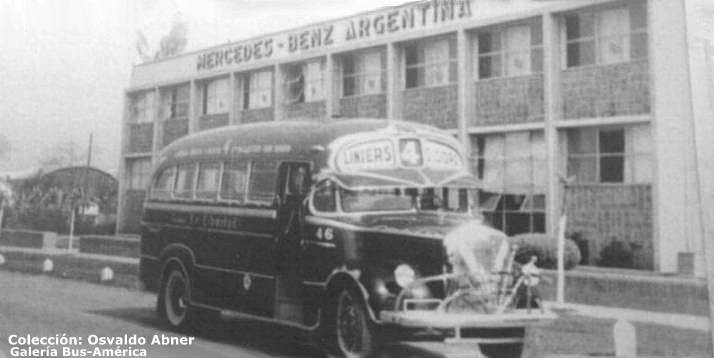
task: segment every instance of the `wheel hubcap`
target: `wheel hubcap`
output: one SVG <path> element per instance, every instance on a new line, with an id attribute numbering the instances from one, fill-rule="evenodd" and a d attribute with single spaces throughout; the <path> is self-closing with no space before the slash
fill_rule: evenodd
<path id="1" fill-rule="evenodd" d="M 360 314 L 357 308 L 349 295 L 343 295 L 340 300 L 338 315 L 338 332 L 341 345 L 344 350 L 351 353 L 358 353 L 362 351 L 362 340 L 363 330 Z"/>

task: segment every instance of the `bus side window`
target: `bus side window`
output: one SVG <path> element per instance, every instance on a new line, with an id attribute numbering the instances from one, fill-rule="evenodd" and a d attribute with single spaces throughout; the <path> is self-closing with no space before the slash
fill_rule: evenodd
<path id="1" fill-rule="evenodd" d="M 264 205 L 272 205 L 276 194 L 277 176 L 278 176 L 277 163 L 273 161 L 252 161 L 251 165 L 248 194 L 247 197 L 248 201 Z"/>
<path id="2" fill-rule="evenodd" d="M 181 198 L 192 198 L 194 190 L 194 183 L 195 171 L 196 167 L 195 163 L 186 163 L 178 166 L 178 174 L 176 179 L 176 183 L 174 187 L 174 196 Z"/>
<path id="3" fill-rule="evenodd" d="M 313 203 L 315 210 L 322 212 L 336 212 L 336 187 L 332 181 L 326 180 L 318 185 L 315 190 L 313 197 Z"/>
<path id="4" fill-rule="evenodd" d="M 205 162 L 199 164 L 199 169 L 196 190 L 196 198 L 203 199 L 207 199 L 211 200 L 216 199 L 219 184 L 221 164 L 218 162 Z"/>
<path id="5" fill-rule="evenodd" d="M 151 197 L 155 199 L 167 199 L 171 198 L 171 194 L 175 178 L 176 168 L 173 166 L 168 168 L 163 169 L 160 173 L 156 178 L 154 185 L 151 192 Z"/>
<path id="6" fill-rule="evenodd" d="M 224 168 L 220 195 L 220 199 L 234 201 L 240 203 L 244 203 L 246 199 L 246 193 L 248 178 L 247 162 L 241 161 L 232 161 L 224 163 Z"/>

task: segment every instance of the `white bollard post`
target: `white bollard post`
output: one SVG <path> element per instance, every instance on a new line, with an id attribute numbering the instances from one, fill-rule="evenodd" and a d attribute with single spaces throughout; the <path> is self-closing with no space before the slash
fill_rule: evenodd
<path id="1" fill-rule="evenodd" d="M 100 280 L 101 282 L 105 282 L 113 280 L 114 276 L 113 270 L 109 267 L 104 267 L 104 268 L 100 270 Z"/>
<path id="2" fill-rule="evenodd" d="M 0 265 L 4 265 L 6 262 L 6 261 L 5 257 L 1 254 L 0 255 Z"/>
<path id="3" fill-rule="evenodd" d="M 43 263 L 42 267 L 42 271 L 45 273 L 48 273 L 53 271 L 54 267 L 53 261 L 48 258 L 46 258 Z"/>
<path id="4" fill-rule="evenodd" d="M 633 324 L 620 318 L 615 324 L 613 328 L 613 334 L 615 350 L 615 356 L 619 358 L 633 358 L 637 357 L 637 343 L 636 330 Z"/>

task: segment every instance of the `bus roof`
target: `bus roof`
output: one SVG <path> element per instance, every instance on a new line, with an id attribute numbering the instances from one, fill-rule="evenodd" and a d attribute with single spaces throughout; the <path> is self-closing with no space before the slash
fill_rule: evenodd
<path id="1" fill-rule="evenodd" d="M 157 169 L 182 161 L 201 158 L 260 158 L 284 160 L 304 160 L 312 162 L 319 168 L 329 168 L 341 173 L 344 168 L 372 172 L 374 168 L 384 169 L 385 162 L 378 152 L 374 158 L 374 151 L 379 151 L 379 139 L 409 136 L 432 139 L 437 143 L 443 144 L 443 148 L 429 147 L 432 152 L 437 151 L 441 159 L 445 155 L 443 149 L 448 147 L 455 156 L 462 157 L 456 162 L 462 162 L 463 156 L 459 143 L 452 135 L 435 127 L 411 122 L 382 119 L 321 119 L 323 120 L 265 122 L 228 126 L 200 132 L 186 136 L 172 143 L 158 154 Z M 339 151 L 343 148 L 357 148 L 358 153 L 350 153 L 351 157 L 359 160 L 368 157 L 372 162 L 340 162 L 335 156 L 335 150 Z M 394 162 L 394 149 L 383 155 Z M 463 172 L 462 168 L 451 166 L 447 171 Z M 354 145 L 353 138 L 358 138 L 366 146 Z M 446 163 L 436 163 L 443 168 Z M 393 173 L 383 172 L 389 176 Z"/>

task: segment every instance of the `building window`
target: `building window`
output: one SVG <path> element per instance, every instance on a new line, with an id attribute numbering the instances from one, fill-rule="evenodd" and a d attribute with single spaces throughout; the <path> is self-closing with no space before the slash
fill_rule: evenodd
<path id="1" fill-rule="evenodd" d="M 132 159 L 128 160 L 126 170 L 128 189 L 133 190 L 144 190 L 148 188 L 151 166 L 152 163 L 151 158 L 139 158 L 137 159 Z"/>
<path id="2" fill-rule="evenodd" d="M 229 112 L 230 95 L 228 78 L 218 79 L 212 80 L 204 84 L 202 90 L 202 97 L 203 101 L 202 106 L 202 114 L 205 115 L 225 113 Z"/>
<path id="3" fill-rule="evenodd" d="M 565 35 L 566 39 L 565 58 L 566 67 L 575 67 L 587 65 L 606 64 L 625 62 L 632 60 L 647 58 L 647 34 L 646 3 L 642 1 L 628 2 L 626 7 L 570 14 L 565 16 Z"/>
<path id="4" fill-rule="evenodd" d="M 477 68 L 478 79 L 485 79 L 497 77 L 510 77 L 526 75 L 542 72 L 543 63 L 542 32 L 539 22 L 538 24 L 512 26 L 483 31 L 479 31 L 476 37 L 478 43 L 474 47 L 477 52 L 474 68 Z"/>
<path id="5" fill-rule="evenodd" d="M 172 87 L 161 92 L 161 117 L 163 120 L 176 119 L 183 119 L 188 118 L 190 94 L 190 88 L 187 84 L 182 86 Z"/>
<path id="6" fill-rule="evenodd" d="M 527 131 L 501 134 L 477 135 L 472 137 L 472 156 L 475 160 L 474 167 L 483 186 L 479 195 L 479 206 L 485 218 L 495 227 L 511 235 L 529 232 L 545 232 L 545 196 L 547 184 L 547 160 L 543 131 Z"/>
<path id="7" fill-rule="evenodd" d="M 285 68 L 286 76 L 286 97 L 285 99 L 287 103 L 293 103 L 312 102 L 324 100 L 325 96 L 325 80 L 324 76 L 325 68 L 325 63 L 321 60 L 314 60 L 303 63 L 290 65 Z"/>
<path id="8" fill-rule="evenodd" d="M 342 70 L 343 76 L 342 85 L 343 97 L 358 95 L 378 94 L 383 92 L 382 81 L 383 76 L 382 53 L 379 51 L 369 51 L 346 56 L 342 58 Z"/>
<path id="9" fill-rule="evenodd" d="M 155 92 L 150 91 L 134 95 L 130 99 L 130 122 L 135 123 L 150 123 L 154 121 L 155 103 Z"/>
<path id="10" fill-rule="evenodd" d="M 436 86 L 443 86 L 456 81 L 457 74 L 456 53 L 456 47 L 454 39 L 439 39 L 410 44 L 404 47 L 405 69 L 405 88 L 412 88 Z"/>
<path id="11" fill-rule="evenodd" d="M 567 170 L 568 176 L 575 176 L 578 183 L 650 183 L 652 174 L 651 153 L 651 142 L 649 128 L 646 124 L 621 128 L 584 128 L 567 130 Z"/>
<path id="12" fill-rule="evenodd" d="M 273 72 L 268 70 L 268 71 L 255 72 L 250 74 L 247 81 L 244 82 L 243 109 L 250 109 L 267 108 L 272 106 L 273 78 Z"/>

